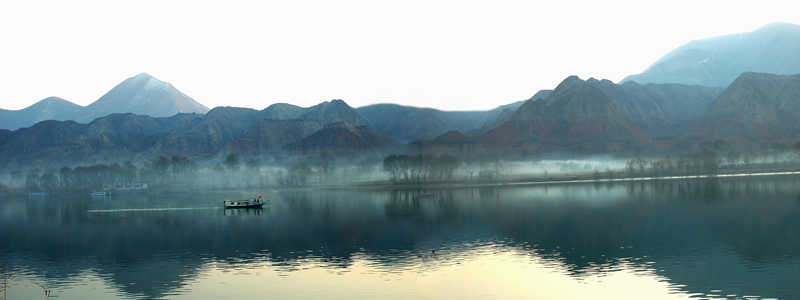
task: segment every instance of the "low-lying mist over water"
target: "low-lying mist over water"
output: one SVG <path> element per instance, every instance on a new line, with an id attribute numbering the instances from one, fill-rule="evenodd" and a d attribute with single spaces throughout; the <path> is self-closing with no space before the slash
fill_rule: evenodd
<path id="1" fill-rule="evenodd" d="M 272 192 L 258 188 L 236 192 L 178 192 L 154 195 L 79 196 L 0 200 L 0 255 L 16 268 L 25 265 L 18 281 L 13 281 L 8 299 L 36 298 L 42 289 L 32 283 L 43 282 L 61 299 L 157 299 L 233 297 L 254 297 L 267 293 L 275 297 L 317 298 L 332 292 L 333 298 L 433 298 L 493 296 L 582 299 L 656 298 L 677 299 L 693 295 L 703 298 L 791 298 L 796 292 L 796 274 L 800 269 L 800 239 L 794 232 L 800 225 L 796 216 L 800 211 L 800 176 L 762 176 L 750 178 L 713 178 L 658 181 L 594 182 L 577 184 L 441 189 L 366 190 L 301 190 Z M 270 205 L 260 210 L 222 210 L 221 199 L 245 199 L 260 196 L 270 199 Z"/>

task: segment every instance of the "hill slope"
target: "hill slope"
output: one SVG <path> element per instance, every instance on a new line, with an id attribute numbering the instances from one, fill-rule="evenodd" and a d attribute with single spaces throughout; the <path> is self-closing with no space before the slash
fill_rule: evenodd
<path id="1" fill-rule="evenodd" d="M 153 133 L 170 127 L 192 122 L 199 115 L 178 115 L 167 118 L 158 118 L 129 114 L 113 114 L 98 119 L 88 124 L 81 124 L 74 121 L 59 121 L 51 120 L 40 122 L 28 128 L 23 128 L 12 132 L 0 131 L 4 142 L 0 144 L 0 169 L 23 168 L 30 166 L 38 166 L 44 169 L 50 167 L 55 168 L 74 164 L 121 163 L 126 160 L 136 160 L 141 154 L 140 150 L 154 147 L 154 143 L 142 145 L 147 142 L 146 137 Z"/>
<path id="2" fill-rule="evenodd" d="M 58 97 L 48 97 L 26 108 L 19 110 L 6 110 L 0 109 L 0 129 L 16 130 L 25 127 L 29 127 L 39 122 L 47 120 L 56 120 L 61 121 L 68 120 L 81 110 L 83 107 Z"/>
<path id="3" fill-rule="evenodd" d="M 785 23 L 776 23 L 764 26 L 753 32 L 735 34 L 700 40 L 694 40 L 672 51 L 657 61 L 641 74 L 628 76 L 621 83 L 632 81 L 642 84 L 649 83 L 677 83 L 681 84 L 726 87 L 741 74 L 747 72 L 771 73 L 781 75 L 800 74 L 800 25 Z"/>
<path id="4" fill-rule="evenodd" d="M 322 129 L 307 137 L 299 141 L 283 146 L 282 150 L 284 153 L 296 155 L 306 155 L 327 152 L 336 156 L 351 156 L 369 154 L 382 154 L 402 151 L 405 147 L 398 142 L 389 138 L 382 134 L 374 131 L 366 126 L 357 126 L 344 122 L 326 124 Z"/>
<path id="5" fill-rule="evenodd" d="M 777 142 L 791 144 L 800 137 L 800 75 L 779 75 L 759 73 L 745 73 L 740 76 L 711 104 L 707 108 L 703 117 L 691 123 L 680 137 L 684 139 L 696 142 L 723 140 L 735 146 L 752 147 L 765 143 Z"/>

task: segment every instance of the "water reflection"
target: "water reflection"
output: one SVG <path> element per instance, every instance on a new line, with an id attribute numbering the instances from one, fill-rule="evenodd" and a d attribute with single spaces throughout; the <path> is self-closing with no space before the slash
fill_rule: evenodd
<path id="1" fill-rule="evenodd" d="M 478 271 L 490 274 L 516 269 L 520 276 L 545 276 L 534 280 L 562 280 L 560 276 L 603 290 L 605 279 L 636 281 L 646 278 L 666 295 L 701 295 L 714 298 L 753 296 L 792 298 L 800 281 L 796 275 L 800 269 L 800 189 L 797 176 L 769 177 L 634 181 L 541 186 L 490 187 L 432 190 L 354 191 L 296 191 L 276 194 L 270 206 L 261 210 L 221 209 L 221 195 L 130 196 L 95 199 L 86 197 L 39 199 L 5 199 L 0 202 L 0 257 L 20 266 L 23 262 L 29 275 L 41 277 L 64 289 L 89 272 L 118 292 L 117 297 L 158 299 L 183 295 L 201 298 L 218 293 L 203 285 L 215 285 L 232 274 L 249 279 L 268 273 L 291 281 L 310 298 L 320 290 L 310 285 L 304 287 L 301 279 L 312 282 L 324 278 L 324 287 L 333 275 L 351 278 L 340 283 L 352 287 L 374 280 L 425 281 L 424 295 L 399 284 L 364 287 L 368 299 L 390 289 L 403 299 L 453 291 L 443 276 Z M 514 294 L 467 289 L 481 295 Z M 532 291 L 512 287 L 519 297 Z M 510 282 L 535 279 L 502 277 Z M 224 290 L 229 292 L 232 285 L 226 278 Z M 551 277 L 539 274 L 542 269 L 555 275 Z"/>

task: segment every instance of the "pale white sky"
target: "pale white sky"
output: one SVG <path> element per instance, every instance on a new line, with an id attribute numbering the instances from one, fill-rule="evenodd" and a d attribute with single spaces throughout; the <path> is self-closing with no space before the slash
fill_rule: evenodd
<path id="1" fill-rule="evenodd" d="M 394 103 L 451 110 L 487 109 L 528 98 L 541 89 L 551 89 L 568 76 L 604 78 L 617 82 L 630 74 L 638 74 L 663 55 L 691 40 L 754 30 L 772 22 L 800 23 L 799 2 L 795 1 L 505 1 L 136 1 L 1 1 L 0 8 L 0 109 L 21 109 L 49 96 L 58 96 L 83 106 L 91 103 L 126 78 L 145 72 L 171 84 L 208 107 L 233 106 L 262 109 L 275 102 L 285 102 L 305 107 L 333 99 L 342 99 L 354 107 L 377 103 Z"/>

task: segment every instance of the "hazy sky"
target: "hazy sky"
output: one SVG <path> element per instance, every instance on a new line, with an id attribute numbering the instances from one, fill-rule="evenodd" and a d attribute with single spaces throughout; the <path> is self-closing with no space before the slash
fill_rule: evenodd
<path id="1" fill-rule="evenodd" d="M 0 5 L 0 109 L 21 109 L 49 96 L 58 96 L 83 106 L 91 103 L 126 78 L 145 72 L 171 84 L 208 107 L 235 106 L 262 109 L 275 102 L 285 102 L 305 107 L 333 99 L 342 99 L 355 107 L 376 103 L 393 103 L 453 110 L 486 109 L 528 98 L 541 89 L 551 89 L 569 75 L 610 79 L 616 83 L 629 74 L 638 74 L 663 55 L 693 39 L 751 31 L 769 23 L 784 22 L 800 24 L 797 1 L 474 1 L 134 1 L 3 1 Z"/>

